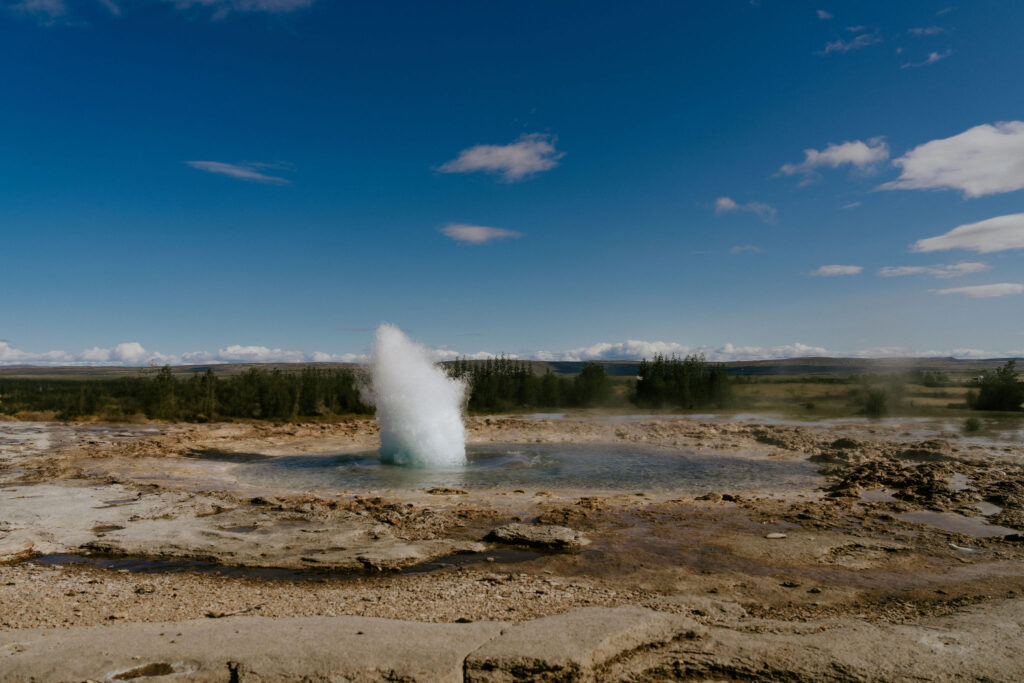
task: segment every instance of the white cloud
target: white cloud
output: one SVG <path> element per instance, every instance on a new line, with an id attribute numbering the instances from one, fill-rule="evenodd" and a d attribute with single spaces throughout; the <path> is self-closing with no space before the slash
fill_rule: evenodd
<path id="1" fill-rule="evenodd" d="M 227 362 L 242 362 L 246 363 L 267 362 L 302 362 L 308 359 L 302 351 L 273 348 L 262 346 L 231 345 L 218 351 L 215 358 L 220 361 Z"/>
<path id="2" fill-rule="evenodd" d="M 845 41 L 841 39 L 828 43 L 819 54 L 826 55 L 834 52 L 845 53 L 864 48 L 882 42 L 882 38 L 880 34 L 876 33 L 864 33 L 855 37 L 851 40 Z M 864 29 L 864 27 L 850 27 L 851 32 L 857 32 Z"/>
<path id="3" fill-rule="evenodd" d="M 750 252 L 757 253 L 763 251 L 760 247 L 753 245 L 746 244 L 748 245 L 737 245 L 731 248 L 731 253 L 736 254 L 746 252 Z"/>
<path id="4" fill-rule="evenodd" d="M 338 354 L 315 351 L 310 353 L 255 345 L 231 345 L 214 352 L 194 352 L 172 355 L 149 351 L 133 341 L 108 348 L 96 347 L 79 352 L 53 351 L 38 353 L 22 351 L 11 346 L 8 342 L 0 341 L 0 366 L 23 365 L 46 366 L 109 366 L 188 365 L 234 363 L 323 363 L 328 362 L 361 363 L 368 359 L 368 355 L 352 353 Z M 1022 354 L 1015 352 L 996 353 L 974 349 L 955 349 L 951 351 L 918 351 L 896 346 L 852 351 L 834 351 L 801 343 L 773 346 L 745 346 L 728 343 L 720 346 L 698 345 L 684 345 L 676 342 L 629 340 L 616 343 L 597 343 L 589 346 L 554 352 L 540 351 L 530 356 L 506 354 L 509 358 L 531 358 L 547 361 L 636 360 L 658 354 L 683 356 L 702 353 L 709 361 L 720 362 L 747 360 L 793 358 L 815 356 L 860 357 L 892 357 L 897 356 L 932 357 L 988 358 Z M 488 351 L 465 353 L 443 346 L 431 349 L 431 355 L 437 362 L 463 358 L 478 360 L 497 357 L 495 353 Z"/>
<path id="5" fill-rule="evenodd" d="M 927 27 L 915 27 L 908 29 L 908 34 L 919 37 L 936 35 L 945 32 L 944 28 L 937 26 L 929 26 Z"/>
<path id="6" fill-rule="evenodd" d="M 737 346 L 730 344 L 716 347 L 706 346 L 690 346 L 672 342 L 628 340 L 620 343 L 599 343 L 589 346 L 558 352 L 539 351 L 535 356 L 537 360 L 554 361 L 621 360 L 638 360 L 642 358 L 651 358 L 656 354 L 684 356 L 692 354 L 704 354 L 708 360 L 719 362 L 734 360 L 780 358 L 822 355 L 826 354 L 826 349 L 797 343 L 790 345 L 768 347 L 752 346 Z"/>
<path id="7" fill-rule="evenodd" d="M 912 246 L 912 250 L 918 252 L 930 252 L 954 249 L 968 249 L 982 254 L 1014 249 L 1024 249 L 1024 213 L 1000 216 L 970 224 L 961 225 L 942 235 L 919 240 Z"/>
<path id="8" fill-rule="evenodd" d="M 1010 283 L 1000 283 L 996 284 L 982 285 L 936 290 L 939 295 L 962 294 L 972 298 L 987 298 L 1018 294 L 1024 293 L 1024 284 Z"/>
<path id="9" fill-rule="evenodd" d="M 833 18 L 833 14 L 821 9 L 817 9 L 817 17 L 821 20 L 828 20 Z"/>
<path id="10" fill-rule="evenodd" d="M 838 276 L 855 275 L 862 272 L 863 267 L 854 265 L 824 265 L 815 270 L 811 274 L 815 276 L 822 276 L 827 277 Z"/>
<path id="11" fill-rule="evenodd" d="M 122 343 L 110 348 L 93 347 L 76 353 L 64 351 L 28 352 L 12 347 L 8 342 L 0 340 L 0 366 L 23 365 L 46 366 L 105 366 L 196 365 L 238 363 L 321 363 L 325 362 L 356 363 L 365 362 L 369 357 L 365 354 L 350 353 L 338 354 L 316 351 L 309 353 L 297 350 L 274 348 L 258 345 L 230 345 L 214 352 L 202 351 L 188 352 L 178 355 L 149 351 L 137 342 Z M 432 356 L 438 361 L 463 357 L 473 360 L 481 360 L 496 357 L 494 353 L 483 351 L 464 353 L 445 347 L 432 349 Z M 519 358 L 513 354 L 505 354 L 512 358 Z"/>
<path id="12" fill-rule="evenodd" d="M 148 351 L 140 344 L 136 342 L 121 343 L 111 348 L 103 348 L 95 347 L 76 353 L 64 351 L 28 352 L 14 348 L 8 342 L 0 341 L 0 365 L 143 365 L 153 362 L 161 363 L 177 361 L 175 357 Z"/>
<path id="13" fill-rule="evenodd" d="M 856 201 L 843 205 L 841 208 L 845 210 L 855 208 L 861 206 L 861 202 L 860 201 Z"/>
<path id="14" fill-rule="evenodd" d="M 507 182 L 514 182 L 543 171 L 556 167 L 564 154 L 557 151 L 554 144 L 556 139 L 550 135 L 535 133 L 522 135 L 515 142 L 505 145 L 477 145 L 461 151 L 457 158 L 440 166 L 437 170 L 443 173 L 467 173 L 480 171 L 499 175 Z"/>
<path id="15" fill-rule="evenodd" d="M 940 53 L 936 52 L 931 52 L 925 60 L 921 62 L 911 63 L 905 63 L 901 65 L 901 69 L 921 67 L 933 64 L 946 58 L 952 54 L 952 50 L 948 49 Z"/>
<path id="16" fill-rule="evenodd" d="M 754 201 L 744 204 L 739 204 L 729 197 L 722 197 L 716 198 L 715 207 L 715 214 L 734 212 L 750 212 L 755 214 L 764 221 L 770 223 L 775 223 L 777 212 L 775 208 L 765 203 Z"/>
<path id="17" fill-rule="evenodd" d="M 948 265 L 884 267 L 879 269 L 878 274 L 882 277 L 897 277 L 913 275 L 927 275 L 942 279 L 948 279 L 991 270 L 989 264 L 978 262 L 962 262 Z"/>
<path id="18" fill-rule="evenodd" d="M 1024 121 L 1010 121 L 976 126 L 949 138 L 934 140 L 918 146 L 892 162 L 901 169 L 900 178 L 882 185 L 878 189 L 959 189 L 969 198 L 1024 189 Z"/>
<path id="19" fill-rule="evenodd" d="M 445 225 L 440 231 L 447 236 L 459 242 L 471 244 L 481 244 L 489 241 L 496 240 L 521 237 L 523 233 L 504 229 L 466 224 L 453 224 Z"/>
<path id="20" fill-rule="evenodd" d="M 439 347 L 430 350 L 431 356 L 435 362 L 449 361 L 459 358 L 463 358 L 469 360 L 486 360 L 492 358 L 496 358 L 499 354 L 486 351 L 480 351 L 472 353 L 461 352 L 445 347 Z M 519 355 L 506 353 L 504 357 L 512 359 L 520 359 Z"/>
<path id="21" fill-rule="evenodd" d="M 779 172 L 786 175 L 805 175 L 805 183 L 816 177 L 815 170 L 822 167 L 835 168 L 845 165 L 849 165 L 861 171 L 868 171 L 889 158 L 889 148 L 883 137 L 876 137 L 865 142 L 860 140 L 844 142 L 840 144 L 829 144 L 823 151 L 810 148 L 804 150 L 805 160 L 797 164 L 787 163 L 780 168 Z"/>
<path id="22" fill-rule="evenodd" d="M 279 164 L 247 163 L 234 164 L 212 161 L 186 161 L 186 165 L 199 170 L 219 174 L 246 181 L 281 185 L 291 183 L 287 179 L 266 174 L 261 171 L 267 168 L 279 168 L 283 166 Z"/>

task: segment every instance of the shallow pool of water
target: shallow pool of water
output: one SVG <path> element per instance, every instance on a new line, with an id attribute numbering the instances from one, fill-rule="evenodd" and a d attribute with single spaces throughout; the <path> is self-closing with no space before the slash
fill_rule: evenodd
<path id="1" fill-rule="evenodd" d="M 921 511 L 914 511 L 896 515 L 897 519 L 908 522 L 924 524 L 946 531 L 979 538 L 996 537 L 1018 534 L 1017 530 L 988 523 L 983 517 L 969 517 L 951 512 Z"/>
<path id="2" fill-rule="evenodd" d="M 435 487 L 457 487 L 467 489 L 558 489 L 696 493 L 710 490 L 779 492 L 812 489 L 824 483 L 814 465 L 805 461 L 778 461 L 732 454 L 704 453 L 691 450 L 668 450 L 649 447 L 570 444 L 523 444 L 501 445 L 488 444 L 468 447 L 468 466 L 456 469 L 416 469 L 383 464 L 376 452 L 335 455 L 285 456 L 237 465 L 231 472 L 241 481 L 257 485 L 306 490 L 420 489 Z"/>
<path id="3" fill-rule="evenodd" d="M 275 567 L 251 567 L 226 565 L 201 560 L 83 554 L 43 554 L 28 561 L 34 564 L 59 567 L 67 565 L 83 566 L 106 570 L 145 574 L 190 573 L 259 580 L 304 582 L 313 581 L 340 581 L 355 580 L 380 575 L 380 571 L 369 569 L 291 569 Z M 484 552 L 458 553 L 419 563 L 401 570 L 386 572 L 390 574 L 420 574 L 449 569 L 479 565 L 485 562 L 500 565 L 523 563 L 542 557 L 543 553 L 535 550 L 512 548 L 495 548 Z"/>

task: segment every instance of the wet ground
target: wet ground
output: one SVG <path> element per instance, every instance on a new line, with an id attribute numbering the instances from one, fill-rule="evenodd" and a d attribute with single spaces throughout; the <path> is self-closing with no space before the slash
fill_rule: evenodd
<path id="1" fill-rule="evenodd" d="M 0 599 L 3 629 L 85 626 L 125 621 L 175 621 L 241 609 L 276 618 L 347 614 L 435 622 L 533 619 L 584 606 L 638 606 L 693 618 L 704 624 L 754 633 L 766 618 L 790 625 L 820 621 L 909 625 L 972 608 L 981 612 L 1024 597 L 1024 444 L 1007 437 L 1012 429 L 965 437 L 929 421 L 794 424 L 714 417 L 562 419 L 523 417 L 470 418 L 467 425 L 475 467 L 467 474 L 410 472 L 383 467 L 369 454 L 377 437 L 373 422 L 360 420 L 333 425 L 51 425 L 0 422 Z M 564 526 L 582 533 L 589 542 L 576 552 L 547 552 L 484 541 L 489 531 L 510 522 Z"/>

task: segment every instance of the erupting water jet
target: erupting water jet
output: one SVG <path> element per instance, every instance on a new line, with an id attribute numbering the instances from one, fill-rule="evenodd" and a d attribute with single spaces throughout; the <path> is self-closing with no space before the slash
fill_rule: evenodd
<path id="1" fill-rule="evenodd" d="M 381 457 L 384 462 L 399 465 L 419 467 L 460 467 L 466 464 L 465 431 L 462 412 L 466 390 L 465 382 L 450 377 L 435 364 L 428 349 L 412 341 L 397 327 L 384 323 L 377 329 L 372 364 L 372 399 L 376 406 L 376 417 L 381 433 Z"/>

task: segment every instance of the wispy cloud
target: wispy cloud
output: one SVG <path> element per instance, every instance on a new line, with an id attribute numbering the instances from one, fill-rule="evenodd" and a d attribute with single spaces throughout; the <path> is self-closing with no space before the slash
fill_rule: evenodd
<path id="1" fill-rule="evenodd" d="M 1024 188 L 1024 121 L 1010 121 L 976 126 L 949 138 L 933 140 L 918 146 L 892 162 L 901 169 L 900 177 L 879 187 L 883 190 L 904 189 L 960 189 L 967 198 L 1014 191 Z"/>
<path id="2" fill-rule="evenodd" d="M 556 137 L 544 134 L 535 133 L 523 135 L 513 142 L 505 145 L 478 145 L 462 150 L 456 158 L 440 166 L 437 170 L 443 173 L 462 173 L 483 172 L 497 174 L 506 182 L 513 182 L 521 180 L 540 172 L 556 167 L 565 154 L 555 148 Z"/>
<path id="3" fill-rule="evenodd" d="M 209 11 L 211 19 L 220 20 L 232 13 L 259 13 L 280 14 L 292 12 L 311 6 L 315 0 L 151 0 L 173 5 L 180 10 L 196 9 Z M 42 24 L 48 26 L 67 23 L 76 23 L 70 18 L 72 14 L 65 0 L 22 0 L 9 5 L 9 9 L 18 14 L 34 18 Z M 114 17 L 121 17 L 122 7 L 114 0 L 95 0 L 101 5 Z"/>
<path id="4" fill-rule="evenodd" d="M 774 207 L 765 203 L 754 201 L 744 204 L 740 204 L 729 197 L 722 196 L 716 199 L 715 206 L 715 213 L 718 214 L 736 212 L 748 212 L 756 214 L 760 219 L 768 223 L 773 223 L 776 221 L 777 211 Z"/>
<path id="5" fill-rule="evenodd" d="M 23 0 L 9 6 L 10 10 L 16 14 L 34 19 L 44 25 L 52 25 L 67 16 L 68 10 L 64 0 Z"/>
<path id="6" fill-rule="evenodd" d="M 878 274 L 882 277 L 896 277 L 918 275 L 926 275 L 942 279 L 948 279 L 992 270 L 988 264 L 980 262 L 961 262 L 954 264 L 946 264 L 926 266 L 887 266 L 879 269 Z"/>
<path id="7" fill-rule="evenodd" d="M 863 204 L 859 201 L 854 201 L 841 206 L 842 209 L 846 210 L 856 208 Z"/>
<path id="8" fill-rule="evenodd" d="M 1017 249 L 1024 249 L 1024 213 L 1000 216 L 977 222 L 959 226 L 942 235 L 919 240 L 912 246 L 912 250 L 918 252 L 931 252 L 955 249 L 964 249 L 982 253 L 989 253 Z"/>
<path id="9" fill-rule="evenodd" d="M 267 169 L 286 168 L 285 164 L 272 164 L 249 162 L 235 164 L 213 161 L 186 161 L 187 165 L 196 169 L 212 173 L 224 175 L 244 181 L 281 185 L 290 184 L 290 181 L 282 177 L 270 175 L 262 171 Z"/>
<path id="10" fill-rule="evenodd" d="M 901 64 L 901 69 L 921 67 L 930 65 L 942 60 L 952 55 L 952 50 L 948 49 L 942 52 L 931 52 L 926 59 L 921 62 L 915 62 Z"/>
<path id="11" fill-rule="evenodd" d="M 846 53 L 868 47 L 882 42 L 882 37 L 878 32 L 872 33 L 864 33 L 846 41 L 839 39 L 829 43 L 817 54 L 826 55 L 833 53 Z M 863 27 L 853 27 L 860 30 Z"/>
<path id="12" fill-rule="evenodd" d="M 839 276 L 857 275 L 862 272 L 863 267 L 855 265 L 825 265 L 820 267 L 811 273 L 814 276 L 830 277 Z"/>
<path id="13" fill-rule="evenodd" d="M 121 8 L 112 0 L 99 0 L 100 4 L 104 6 L 108 10 L 112 16 L 119 17 L 121 14 Z"/>
<path id="14" fill-rule="evenodd" d="M 937 35 L 945 32 L 945 28 L 937 26 L 920 27 L 915 27 L 908 29 L 908 34 L 914 36 L 921 37 Z"/>
<path id="15" fill-rule="evenodd" d="M 470 244 L 481 244 L 495 240 L 521 237 L 522 233 L 510 230 L 476 225 L 451 223 L 440 229 L 443 234 L 459 242 Z"/>
<path id="16" fill-rule="evenodd" d="M 747 245 L 737 245 L 732 247 L 730 251 L 734 254 L 744 253 L 745 252 L 758 253 L 762 251 L 762 248 L 755 245 L 745 244 Z"/>
<path id="17" fill-rule="evenodd" d="M 818 9 L 817 14 L 818 19 L 823 20 L 829 20 L 833 18 L 833 15 L 826 10 Z"/>
<path id="18" fill-rule="evenodd" d="M 262 13 L 280 14 L 292 12 L 311 6 L 314 0 L 166 0 L 181 9 L 188 9 L 194 7 L 212 10 L 212 19 L 219 20 L 224 18 L 233 12 L 238 13 Z"/>
<path id="19" fill-rule="evenodd" d="M 1024 284 L 1010 283 L 997 283 L 999 284 L 980 285 L 936 290 L 936 294 L 943 295 L 959 294 L 974 298 L 991 298 L 1024 293 Z"/>
<path id="20" fill-rule="evenodd" d="M 844 142 L 840 144 L 829 144 L 823 151 L 810 148 L 804 150 L 805 158 L 801 163 L 785 163 L 778 172 L 785 175 L 804 175 L 803 184 L 811 182 L 817 177 L 816 170 L 820 168 L 838 168 L 845 165 L 851 166 L 861 171 L 869 171 L 889 158 L 889 148 L 883 137 L 878 137 L 863 141 L 859 140 Z"/>

